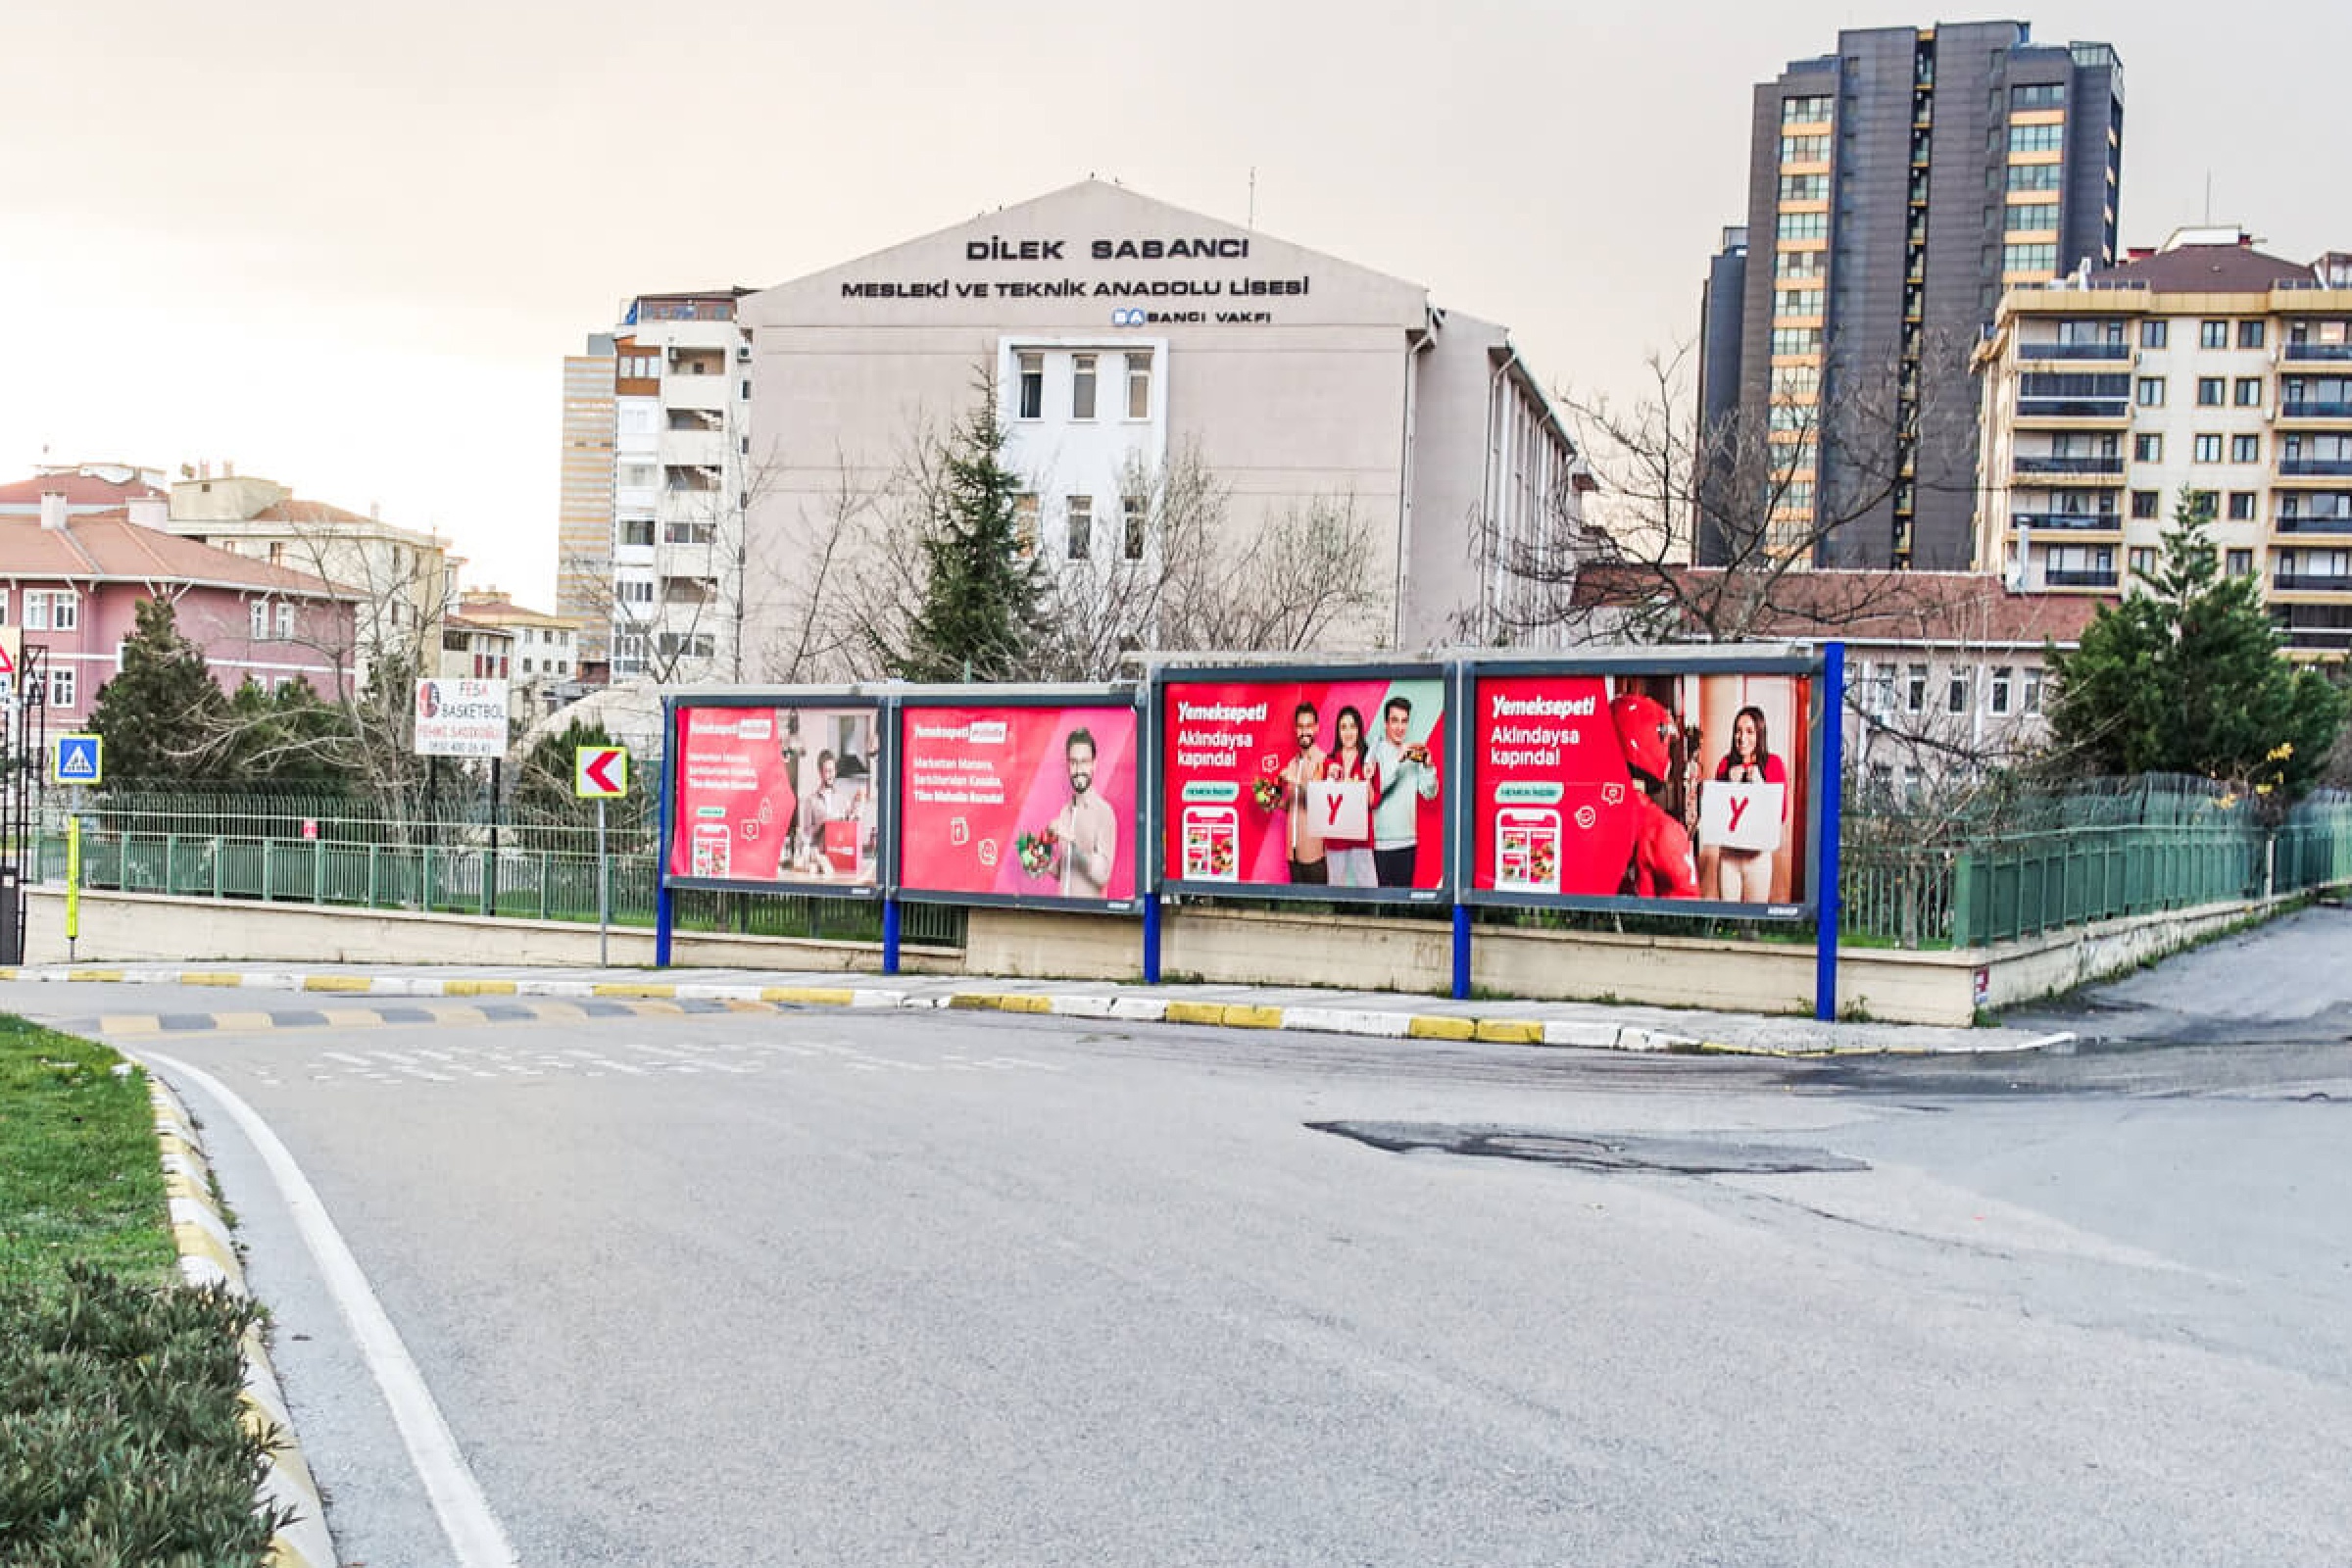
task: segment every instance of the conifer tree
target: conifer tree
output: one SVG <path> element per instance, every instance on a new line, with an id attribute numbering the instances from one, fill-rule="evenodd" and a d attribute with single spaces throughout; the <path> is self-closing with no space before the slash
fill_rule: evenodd
<path id="1" fill-rule="evenodd" d="M 151 599 L 136 605 L 133 633 L 122 643 L 120 671 L 99 690 L 89 727 L 102 737 L 108 779 L 131 783 L 172 782 L 205 774 L 229 703 L 212 673 L 202 652 L 178 630 L 173 606 L 168 599 Z"/>
<path id="2" fill-rule="evenodd" d="M 1023 480 L 1003 463 L 1007 434 L 1000 414 L 994 377 L 982 376 L 975 407 L 954 430 L 945 455 L 944 477 L 921 547 L 927 567 L 922 600 L 898 649 L 882 651 L 894 676 L 917 682 L 1004 681 L 1031 678 L 1045 627 L 1045 580 L 1030 542 L 1021 537 L 1016 507 Z"/>

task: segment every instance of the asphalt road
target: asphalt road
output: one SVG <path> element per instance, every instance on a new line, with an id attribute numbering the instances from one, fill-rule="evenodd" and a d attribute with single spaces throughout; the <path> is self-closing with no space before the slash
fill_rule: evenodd
<path id="1" fill-rule="evenodd" d="M 2352 1557 L 2351 1046 L 2132 1048 L 1978 1061 L 1776 1063 L 1066 1022 L 1035 1016 L 814 1011 L 177 1034 L 130 1044 L 201 1067 L 262 1115 L 300 1163 L 398 1330 L 521 1562 L 537 1564 L 975 1563 L 2341 1564 Z M 188 1089 L 278 1327 L 276 1357 L 346 1558 L 378 1568 L 452 1561 L 392 1421 L 270 1179 L 221 1104 Z M 0 985 L 0 1007 L 59 1019 L 97 1012 L 86 986 Z M 141 987 L 142 1011 L 217 1010 L 221 996 Z"/>

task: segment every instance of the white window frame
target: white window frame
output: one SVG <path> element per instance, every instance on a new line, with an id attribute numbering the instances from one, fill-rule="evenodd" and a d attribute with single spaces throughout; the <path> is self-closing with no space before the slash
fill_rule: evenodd
<path id="1" fill-rule="evenodd" d="M 1994 716 L 2005 716 L 2010 712 L 2012 694 L 2013 665 L 1991 666 L 1986 688 L 1987 711 Z"/>
<path id="2" fill-rule="evenodd" d="M 1070 362 L 1071 418 L 1073 422 L 1094 422 L 1098 416 L 1100 394 L 1100 356 L 1095 352 L 1080 351 L 1072 354 Z"/>
<path id="3" fill-rule="evenodd" d="M 52 709 L 69 709 L 74 707 L 77 696 L 77 669 L 73 663 L 61 662 L 52 665 L 49 672 L 50 689 L 48 706 Z"/>
<path id="4" fill-rule="evenodd" d="M 1911 714 L 1921 714 L 1926 710 L 1928 686 L 1931 678 L 1930 666 L 1925 663 L 1911 663 L 1906 668 L 1904 693 L 1905 711 Z"/>
<path id="5" fill-rule="evenodd" d="M 49 629 L 48 616 L 48 593 L 44 590 L 26 590 L 24 596 L 24 614 L 23 629 L 30 631 L 45 631 Z"/>
<path id="6" fill-rule="evenodd" d="M 1065 559 L 1072 561 L 1092 560 L 1093 508 L 1091 496 L 1072 496 L 1065 499 Z"/>
<path id="7" fill-rule="evenodd" d="M 285 642 L 294 641 L 295 627 L 295 608 L 291 602 L 281 601 L 275 605 L 274 624 L 275 640 Z"/>
<path id="8" fill-rule="evenodd" d="M 78 629 L 78 594 L 73 589 L 50 591 L 49 629 L 56 631 L 71 631 Z"/>
<path id="9" fill-rule="evenodd" d="M 1124 355 L 1126 377 L 1126 418 L 1130 420 L 1147 420 L 1151 417 L 1152 402 L 1152 357 L 1150 353 L 1129 352 Z M 1141 394 L 1141 410 L 1137 408 L 1139 390 Z M 4 603 L 0 603 L 0 611 L 4 611 Z"/>
<path id="10" fill-rule="evenodd" d="M 249 641 L 257 642 L 268 640 L 270 626 L 269 619 L 269 606 L 266 600 L 257 599 L 249 602 Z"/>

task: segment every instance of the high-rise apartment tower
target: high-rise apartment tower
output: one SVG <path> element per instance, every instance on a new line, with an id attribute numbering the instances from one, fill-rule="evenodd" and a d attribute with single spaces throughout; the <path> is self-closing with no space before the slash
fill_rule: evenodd
<path id="1" fill-rule="evenodd" d="M 1745 270 L 1738 296 L 1710 285 L 1701 334 L 1701 381 L 1719 411 L 1723 385 L 1737 381 L 1739 430 L 1769 443 L 1777 474 L 1766 537 L 1821 565 L 1959 568 L 1971 565 L 1978 407 L 1967 359 L 2006 289 L 2113 262 L 2122 150 L 2122 66 L 2107 44 L 2034 45 L 2021 21 L 1843 30 L 1836 54 L 1798 62 L 1754 92 Z M 1722 564 L 1737 551 L 1724 522 L 1741 508 L 1704 508 L 1695 547 L 1701 564 Z M 1715 318 L 1725 309 L 1740 313 L 1736 333 Z"/>

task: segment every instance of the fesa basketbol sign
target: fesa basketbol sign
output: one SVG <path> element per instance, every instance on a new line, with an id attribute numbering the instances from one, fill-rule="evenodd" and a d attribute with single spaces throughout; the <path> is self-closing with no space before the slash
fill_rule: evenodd
<path id="1" fill-rule="evenodd" d="M 1303 897 L 1433 900 L 1446 884 L 1445 814 L 1446 689 L 1440 672 L 1329 671 L 1270 674 L 1171 674 L 1162 689 L 1164 878 L 1179 885 Z"/>
<path id="2" fill-rule="evenodd" d="M 1806 898 L 1806 810 L 1811 686 L 1806 678 L 1774 671 L 1612 674 L 1565 672 L 1478 673 L 1471 682 L 1470 884 L 1474 893 L 1510 901 L 1684 901 L 1758 906 L 1757 912 L 1789 913 Z"/>
<path id="3" fill-rule="evenodd" d="M 415 682 L 414 755 L 503 759 L 509 744 L 509 686 L 505 681 L 425 677 Z"/>
<path id="4" fill-rule="evenodd" d="M 873 888 L 877 880 L 879 824 L 875 706 L 797 703 L 776 706 L 680 705 L 675 713 L 674 812 L 669 849 L 669 877 L 683 882 L 826 885 L 849 893 Z"/>
<path id="5" fill-rule="evenodd" d="M 1000 899 L 1123 904 L 1134 899 L 1137 878 L 1138 725 L 1133 706 L 909 706 L 900 708 L 900 884 L 910 893 L 955 894 Z"/>

